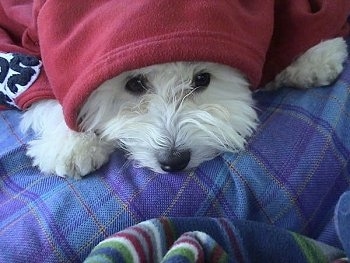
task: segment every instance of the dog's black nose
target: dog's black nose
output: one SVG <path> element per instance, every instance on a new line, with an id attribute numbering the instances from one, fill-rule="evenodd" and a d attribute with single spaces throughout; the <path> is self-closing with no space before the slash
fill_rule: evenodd
<path id="1" fill-rule="evenodd" d="M 180 171 L 186 168 L 190 160 L 191 156 L 191 152 L 188 150 L 171 150 L 169 153 L 159 157 L 158 159 L 161 169 L 166 172 L 175 172 Z"/>

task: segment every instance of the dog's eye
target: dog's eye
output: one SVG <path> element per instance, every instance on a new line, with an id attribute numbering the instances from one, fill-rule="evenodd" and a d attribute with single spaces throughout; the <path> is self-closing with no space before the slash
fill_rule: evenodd
<path id="1" fill-rule="evenodd" d="M 128 80 L 125 86 L 126 90 L 127 90 L 132 93 L 137 94 L 141 94 L 146 92 L 148 88 L 147 85 L 147 80 L 144 76 L 140 75 L 138 75 Z"/>
<path id="2" fill-rule="evenodd" d="M 211 80 L 211 76 L 210 73 L 204 72 L 203 72 L 195 75 L 192 81 L 192 85 L 191 86 L 197 90 L 200 90 L 205 88 L 209 86 Z"/>

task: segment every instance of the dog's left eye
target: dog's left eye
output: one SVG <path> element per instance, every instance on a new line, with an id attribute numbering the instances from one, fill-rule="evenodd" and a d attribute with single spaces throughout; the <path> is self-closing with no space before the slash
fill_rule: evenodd
<path id="1" fill-rule="evenodd" d="M 211 80 L 211 76 L 210 73 L 204 72 L 203 72 L 195 75 L 192 81 L 192 82 L 191 86 L 197 90 L 200 90 L 205 88 L 209 86 Z"/>
<path id="2" fill-rule="evenodd" d="M 125 86 L 125 89 L 132 93 L 137 94 L 141 94 L 146 92 L 148 88 L 147 84 L 147 80 L 144 76 L 140 75 L 138 75 L 128 80 Z"/>

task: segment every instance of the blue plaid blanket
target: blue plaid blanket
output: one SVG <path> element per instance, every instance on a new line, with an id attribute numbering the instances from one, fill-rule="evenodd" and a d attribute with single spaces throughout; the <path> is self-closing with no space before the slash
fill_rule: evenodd
<path id="1" fill-rule="evenodd" d="M 32 135 L 23 135 L 19 128 L 20 112 L 14 110 L 0 111 L 0 262 L 79 262 L 84 260 L 98 243 L 114 233 L 148 219 L 163 217 L 223 217 L 229 220 L 251 220 L 292 231 L 338 248 L 344 248 L 342 244 L 349 244 L 349 239 L 342 237 L 341 242 L 335 228 L 334 210 L 341 194 L 350 189 L 350 66 L 348 65 L 338 81 L 329 87 L 305 90 L 284 89 L 277 92 L 259 92 L 255 94 L 258 103 L 261 125 L 249 142 L 246 150 L 239 153 L 226 153 L 190 172 L 174 174 L 157 174 L 146 169 L 136 168 L 118 151 L 113 154 L 109 163 L 82 180 L 78 181 L 42 174 L 31 166 L 31 160 L 25 155 L 26 143 Z M 288 248 L 285 252 L 288 258 Z"/>

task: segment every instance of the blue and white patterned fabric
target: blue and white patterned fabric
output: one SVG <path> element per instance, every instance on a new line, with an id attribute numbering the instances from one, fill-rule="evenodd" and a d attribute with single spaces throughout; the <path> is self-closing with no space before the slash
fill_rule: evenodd
<path id="1" fill-rule="evenodd" d="M 33 56 L 26 55 L 13 53 L 0 53 L 0 105 L 13 106 L 17 107 L 15 101 L 15 99 L 28 89 L 33 84 L 40 74 L 40 70 L 42 63 L 39 59 Z"/>

